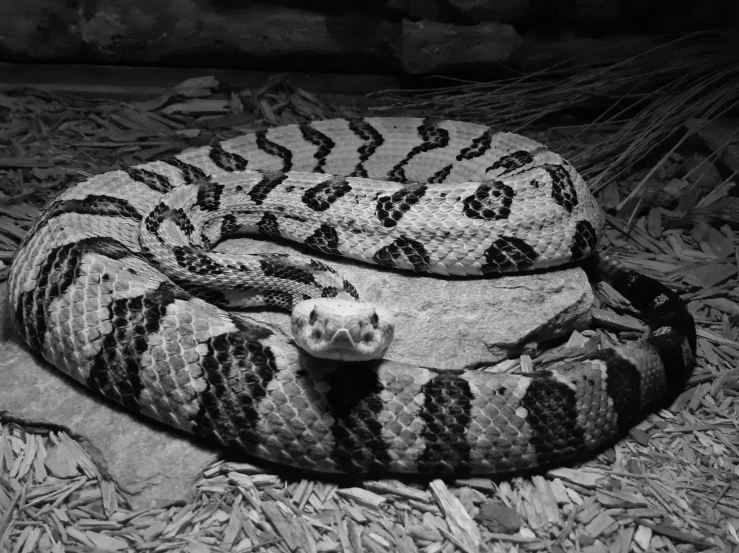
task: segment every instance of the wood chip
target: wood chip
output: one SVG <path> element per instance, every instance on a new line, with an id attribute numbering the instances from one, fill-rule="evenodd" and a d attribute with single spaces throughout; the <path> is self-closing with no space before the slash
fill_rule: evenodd
<path id="1" fill-rule="evenodd" d="M 442 480 L 434 480 L 429 484 L 429 488 L 444 515 L 451 532 L 458 542 L 470 551 L 476 551 L 479 547 L 481 543 L 481 537 L 477 526 L 457 498 L 451 494 Z"/>
<path id="2" fill-rule="evenodd" d="M 336 494 L 367 508 L 377 508 L 388 500 L 384 497 L 361 488 L 349 488 L 345 489 L 339 489 Z"/>
<path id="3" fill-rule="evenodd" d="M 97 548 L 109 551 L 121 551 L 130 547 L 127 541 L 116 537 L 100 533 L 90 531 L 86 531 L 85 534 L 91 543 L 92 542 Z"/>
<path id="4" fill-rule="evenodd" d="M 586 488 L 595 488 L 597 485 L 599 480 L 606 478 L 606 475 L 596 471 L 578 469 L 580 470 L 576 470 L 563 467 L 561 468 L 553 469 L 547 472 L 547 476 L 554 478 L 559 478 L 565 482 L 570 482 Z"/>

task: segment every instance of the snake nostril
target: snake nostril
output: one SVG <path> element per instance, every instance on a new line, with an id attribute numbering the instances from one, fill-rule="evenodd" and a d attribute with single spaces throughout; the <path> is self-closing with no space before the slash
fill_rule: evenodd
<path id="1" fill-rule="evenodd" d="M 311 311 L 310 315 L 309 316 L 309 324 L 313 325 L 316 321 L 318 316 L 316 310 L 315 306 Z"/>
<path id="2" fill-rule="evenodd" d="M 322 336 L 322 333 L 320 329 L 316 328 L 314 328 L 311 334 L 314 340 L 320 340 Z"/>
<path id="3" fill-rule="evenodd" d="M 377 328 L 379 323 L 379 318 L 375 310 L 373 313 L 369 318 L 370 323 L 371 323 L 374 328 Z"/>

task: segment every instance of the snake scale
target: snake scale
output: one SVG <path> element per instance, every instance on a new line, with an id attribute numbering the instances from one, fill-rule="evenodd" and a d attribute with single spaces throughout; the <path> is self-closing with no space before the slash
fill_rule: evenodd
<path id="1" fill-rule="evenodd" d="M 27 345 L 63 372 L 128 409 L 258 459 L 317 473 L 502 474 L 555 465 L 591 455 L 618 439 L 656 402 L 681 389 L 694 366 L 695 322 L 678 296 L 668 288 L 595 252 L 604 217 L 582 179 L 569 163 L 533 140 L 470 123 L 414 118 L 334 119 L 273 128 L 183 152 L 171 158 L 94 176 L 60 194 L 45 210 L 20 247 L 10 270 L 9 292 L 13 323 Z M 244 232 L 283 237 L 325 254 L 346 256 L 393 269 L 471 277 L 540 269 L 579 261 L 596 278 L 608 282 L 646 316 L 651 331 L 645 338 L 532 373 L 519 374 L 441 370 L 382 359 L 356 363 L 316 359 L 270 329 L 228 314 L 223 305 L 261 303 L 286 309 L 306 297 L 330 297 L 341 291 L 357 296 L 355 288 L 318 259 L 293 264 L 282 255 L 264 255 L 237 262 L 208 252 L 223 237 Z M 236 274 L 236 292 L 226 291 L 219 280 L 228 271 Z M 151 244 L 165 244 L 171 235 L 176 245 L 155 253 Z M 202 277 L 196 284 L 186 284 L 187 273 Z M 176 273 L 161 273 L 168 262 Z M 150 233 L 148 246 L 139 234 Z"/>

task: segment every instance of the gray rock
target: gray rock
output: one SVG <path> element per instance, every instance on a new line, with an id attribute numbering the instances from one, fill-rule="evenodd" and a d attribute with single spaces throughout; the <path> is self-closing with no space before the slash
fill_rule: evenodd
<path id="1" fill-rule="evenodd" d="M 513 509 L 498 501 L 487 501 L 480 506 L 479 512 L 476 518 L 492 532 L 497 532 L 513 534 L 519 530 L 525 523 L 522 517 Z"/>
<path id="2" fill-rule="evenodd" d="M 589 323 L 593 294 L 584 272 L 579 268 L 529 275 L 508 276 L 491 279 L 447 279 L 382 269 L 378 267 L 348 260 L 320 257 L 355 285 L 362 300 L 377 303 L 391 310 L 396 318 L 395 340 L 388 353 L 388 357 L 401 362 L 445 369 L 458 369 L 477 362 L 492 363 L 517 355 L 524 349 L 586 327 Z M 216 249 L 224 253 L 251 253 L 266 252 L 297 253 L 291 246 L 245 239 L 228 241 Z M 275 312 L 249 313 L 255 319 L 281 329 L 289 337 L 289 315 Z"/>
<path id="3" fill-rule="evenodd" d="M 349 71 L 359 63 L 364 71 L 397 70 L 397 60 L 393 54 L 393 46 L 397 40 L 399 23 L 382 19 L 381 13 L 353 11 L 343 14 L 262 3 L 247 2 L 240 5 L 206 6 L 192 0 L 163 0 L 156 5 L 144 0 L 133 0 L 125 4 L 113 1 L 97 1 L 87 10 L 78 10 L 74 6 L 59 4 L 45 7 L 41 1 L 23 2 L 11 0 L 3 4 L 3 16 L 0 20 L 0 48 L 2 61 L 75 59 L 100 63 L 114 62 L 156 65 L 177 65 L 177 60 L 187 60 L 190 65 L 207 65 L 269 70 L 318 71 Z"/>
<path id="4" fill-rule="evenodd" d="M 399 51 L 413 74 L 426 73 L 418 68 L 429 66 L 429 73 L 451 70 L 479 78 L 479 72 L 495 70 L 494 63 L 510 59 L 503 54 L 511 49 L 506 34 L 515 32 L 505 26 L 491 37 L 489 23 L 526 22 L 526 43 L 533 43 L 520 53 L 518 68 L 542 67 L 537 59 L 547 54 L 546 66 L 557 62 L 586 63 L 593 56 L 626 59 L 617 48 L 624 30 L 637 18 L 641 28 L 671 32 L 736 26 L 739 13 L 732 2 L 694 2 L 679 9 L 660 9 L 661 4 L 635 0 L 560 0 L 547 2 L 527 0 L 389 0 L 385 2 L 336 3 L 322 2 L 199 2 L 195 0 L 127 0 L 97 0 L 86 3 L 82 11 L 76 2 L 51 2 L 40 0 L 3 0 L 0 22 L 0 62 L 51 63 L 75 59 L 78 63 L 123 64 L 158 66 L 210 66 L 304 73 L 349 72 L 396 74 L 400 72 Z M 412 28 L 401 35 L 400 17 L 448 23 L 446 28 Z M 568 46 L 572 35 L 592 35 L 600 29 L 604 38 Z M 540 30 L 563 31 L 535 38 Z M 453 22 L 464 22 L 470 26 L 454 29 Z M 160 79 L 158 73 L 143 80 Z M 433 62 L 438 53 L 443 64 Z M 119 77 L 115 84 L 127 83 Z"/>
<path id="5" fill-rule="evenodd" d="M 403 16 L 416 20 L 421 19 L 427 19 L 437 21 L 444 21 L 446 17 L 447 6 L 445 0 L 388 0 L 385 7 L 388 12 L 393 15 L 397 14 Z"/>
<path id="6" fill-rule="evenodd" d="M 400 55 L 403 70 L 409 74 L 442 74 L 446 72 L 457 72 L 476 67 L 480 69 L 490 69 L 498 63 L 510 61 L 520 49 L 522 40 L 512 25 L 492 22 L 471 26 L 458 25 L 428 21 L 409 22 L 403 21 Z"/>
<path id="7" fill-rule="evenodd" d="M 452 280 L 403 274 L 347 261 L 328 261 L 356 285 L 365 300 L 378 302 L 394 311 L 397 317 L 396 340 L 387 356 L 394 360 L 443 368 L 458 368 L 477 361 L 490 362 L 520 351 L 523 347 L 564 334 L 588 324 L 593 294 L 584 273 L 576 268 L 542 274 L 494 279 Z M 48 421 L 65 426 L 75 433 L 83 435 L 102 451 L 110 472 L 121 485 L 133 494 L 131 500 L 135 509 L 166 504 L 174 500 L 186 498 L 192 481 L 200 469 L 216 458 L 216 452 L 160 425 L 135 417 L 102 399 L 97 398 L 29 352 L 10 328 L 5 285 L 0 288 L 0 340 L 3 353 L 0 362 L 0 407 L 24 418 Z M 291 251 L 289 247 L 261 241 L 232 240 L 219 247 L 219 251 Z M 278 329 L 288 330 L 288 315 L 274 312 L 257 312 L 249 315 Z"/>
<path id="8" fill-rule="evenodd" d="M 449 6 L 469 22 L 496 21 L 500 23 L 505 23 L 526 17 L 533 12 L 533 8 L 529 0 L 448 0 Z"/>

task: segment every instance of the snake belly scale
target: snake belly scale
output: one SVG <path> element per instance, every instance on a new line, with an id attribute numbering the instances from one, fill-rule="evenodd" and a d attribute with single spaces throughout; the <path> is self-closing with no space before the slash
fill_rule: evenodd
<path id="1" fill-rule="evenodd" d="M 9 292 L 13 323 L 28 346 L 66 374 L 133 411 L 253 457 L 307 471 L 324 473 L 509 474 L 586 457 L 620 438 L 650 405 L 681 389 L 694 365 L 695 325 L 678 295 L 657 281 L 627 269 L 594 251 L 604 217 L 579 174 L 564 159 L 532 140 L 469 123 L 413 118 L 331 120 L 273 128 L 184 152 L 171 158 L 97 175 L 65 191 L 49 205 L 21 245 L 10 270 Z M 357 296 L 354 287 L 317 259 L 293 266 L 282 256 L 260 256 L 246 267 L 208 251 L 222 237 L 242 231 L 284 237 L 326 254 L 346 256 L 394 269 L 476 277 L 551 267 L 581 261 L 595 278 L 607 281 L 645 315 L 651 331 L 645 338 L 533 373 L 521 374 L 439 370 L 381 359 L 352 364 L 313 358 L 270 329 L 231 316 L 222 306 L 252 302 L 287 308 L 305 297 L 329 297 L 341 291 Z M 251 285 L 235 296 L 219 283 L 232 272 L 244 274 Z M 152 253 L 152 244 L 164 244 L 171 235 L 174 246 Z"/>

